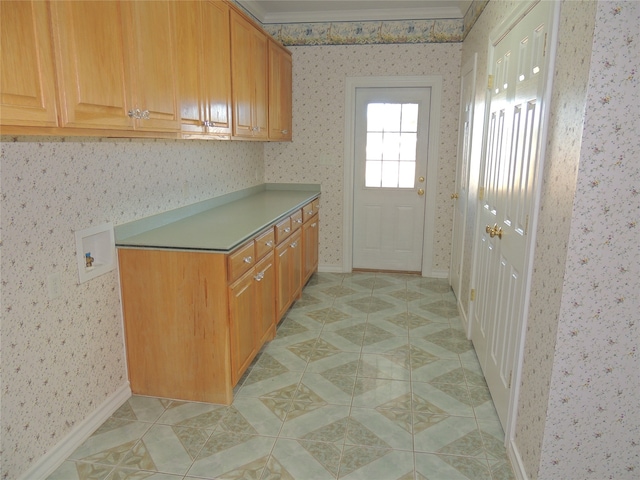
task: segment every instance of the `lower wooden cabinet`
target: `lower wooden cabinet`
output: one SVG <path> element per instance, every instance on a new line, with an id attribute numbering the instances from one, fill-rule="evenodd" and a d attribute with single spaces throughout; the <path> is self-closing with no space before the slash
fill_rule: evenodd
<path id="1" fill-rule="evenodd" d="M 274 255 L 271 251 L 264 259 L 229 287 L 229 317 L 231 348 L 232 381 L 235 386 L 263 344 L 275 336 L 275 295 Z"/>
<path id="2" fill-rule="evenodd" d="M 203 402 L 231 404 L 234 388 L 264 343 L 274 338 L 277 322 L 300 295 L 303 286 L 317 266 L 317 239 L 317 215 L 307 216 L 307 221 L 303 223 L 304 210 L 299 210 L 276 225 L 267 228 L 229 254 L 198 251 L 176 251 L 119 247 L 118 251 L 129 378 L 132 392 L 137 394 Z"/>
<path id="3" fill-rule="evenodd" d="M 312 219 L 304 223 L 302 229 L 303 259 L 303 278 L 302 283 L 305 285 L 313 273 L 317 270 L 319 253 L 318 249 L 319 241 L 319 223 L 318 216 L 314 216 Z"/>

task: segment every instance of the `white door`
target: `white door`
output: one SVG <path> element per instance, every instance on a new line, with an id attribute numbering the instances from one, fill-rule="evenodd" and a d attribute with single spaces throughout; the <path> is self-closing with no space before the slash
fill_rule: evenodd
<path id="1" fill-rule="evenodd" d="M 490 50 L 491 61 L 489 71 L 493 78 L 490 97 L 485 156 L 480 180 L 479 225 L 475 284 L 477 292 L 477 304 L 474 309 L 472 323 L 472 339 L 500 419 L 506 430 L 511 385 L 521 327 L 524 321 L 526 311 L 524 301 L 527 285 L 527 264 L 533 247 L 532 222 L 539 183 L 537 179 L 541 165 L 542 102 L 549 60 L 547 53 L 547 37 L 552 19 L 553 2 L 540 2 L 525 16 L 518 21 Z"/>
<path id="2" fill-rule="evenodd" d="M 422 272 L 423 235 L 425 212 L 425 198 L 430 100 L 431 88 L 358 88 L 356 92 L 353 233 L 353 268 L 362 269 Z"/>
<path id="3" fill-rule="evenodd" d="M 475 95 L 476 69 L 476 54 L 473 59 L 463 66 L 461 74 L 460 111 L 458 149 L 455 190 L 451 197 L 454 202 L 454 215 L 452 239 L 452 251 L 450 273 L 450 283 L 458 302 L 459 307 L 466 313 L 465 305 L 468 299 L 460 299 L 461 276 L 463 265 L 464 241 L 469 180 L 469 172 Z M 467 316 L 463 315 L 464 320 Z"/>

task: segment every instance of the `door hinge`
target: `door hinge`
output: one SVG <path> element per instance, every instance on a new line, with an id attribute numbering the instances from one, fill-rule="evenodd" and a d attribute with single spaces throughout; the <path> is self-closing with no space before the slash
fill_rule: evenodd
<path id="1" fill-rule="evenodd" d="M 543 52 L 543 57 L 547 56 L 546 55 L 547 37 L 548 34 L 546 32 L 544 37 Z"/>
<path id="2" fill-rule="evenodd" d="M 492 75 L 488 75 L 487 86 L 488 89 L 493 89 L 494 81 L 494 76 Z"/>
<path id="3" fill-rule="evenodd" d="M 509 374 L 508 388 L 510 389 L 511 387 L 512 380 L 512 376 L 513 372 L 511 370 Z"/>
<path id="4" fill-rule="evenodd" d="M 526 216 L 524 228 L 524 235 L 527 235 L 528 233 L 529 215 L 527 214 Z"/>
<path id="5" fill-rule="evenodd" d="M 484 197 L 484 187 L 480 187 L 478 193 L 479 200 L 482 201 Z"/>
<path id="6" fill-rule="evenodd" d="M 470 295 L 470 299 L 471 301 L 475 301 L 476 295 L 476 291 L 475 289 L 471 289 Z"/>

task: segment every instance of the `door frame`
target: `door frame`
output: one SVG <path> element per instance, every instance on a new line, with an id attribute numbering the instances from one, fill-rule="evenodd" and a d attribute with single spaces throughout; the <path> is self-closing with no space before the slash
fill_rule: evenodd
<path id="1" fill-rule="evenodd" d="M 456 168 L 456 180 L 454 193 L 458 193 L 460 189 L 458 182 L 460 175 L 458 171 L 463 165 L 467 168 L 464 175 L 465 181 L 464 190 L 467 195 L 464 199 L 460 198 L 455 199 L 454 202 L 464 201 L 464 208 L 460 224 L 462 227 L 460 231 L 456 231 L 458 206 L 454 205 L 452 229 L 451 253 L 449 279 L 450 285 L 454 288 L 451 281 L 454 268 L 453 258 L 456 253 L 453 248 L 455 244 L 454 239 L 456 234 L 461 236 L 460 243 L 461 265 L 463 269 L 466 262 L 475 263 L 472 251 L 465 257 L 465 248 L 467 216 L 470 201 L 469 192 L 471 182 L 473 143 L 474 133 L 477 73 L 477 51 L 472 56 L 461 68 L 460 82 L 460 106 L 458 126 L 458 144 Z M 468 136 L 468 147 L 466 165 L 463 159 L 465 153 L 462 148 L 465 135 L 463 127 L 464 106 L 463 89 L 463 81 L 467 73 L 471 73 L 471 83 L 469 87 L 471 102 L 470 126 Z M 468 298 L 460 298 L 463 282 L 462 270 L 458 279 L 458 284 L 454 290 L 456 294 L 456 300 L 465 329 L 466 334 L 469 339 L 471 335 L 470 311 L 473 304 Z M 473 246 L 474 239 L 473 234 L 471 240 Z"/>
<path id="2" fill-rule="evenodd" d="M 442 77 L 438 75 L 432 76 L 390 76 L 368 77 L 347 77 L 345 88 L 345 126 L 343 172 L 343 188 L 344 192 L 343 207 L 343 254 L 342 271 L 347 274 L 353 270 L 353 227 L 355 150 L 355 100 L 357 88 L 387 88 L 418 87 L 431 88 L 431 92 L 429 132 L 429 142 L 427 154 L 427 169 L 425 189 L 425 214 L 423 234 L 423 258 L 421 272 L 423 277 L 431 277 L 435 276 L 446 278 L 449 272 L 433 272 L 433 250 L 435 229 L 435 208 L 436 196 L 440 129 L 442 86 Z"/>

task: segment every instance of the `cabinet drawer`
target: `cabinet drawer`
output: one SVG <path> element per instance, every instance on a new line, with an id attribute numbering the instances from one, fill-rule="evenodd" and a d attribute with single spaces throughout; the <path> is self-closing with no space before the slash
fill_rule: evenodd
<path id="1" fill-rule="evenodd" d="M 229 255 L 228 260 L 228 281 L 233 282 L 255 265 L 256 259 L 255 260 L 254 242 L 252 241 L 247 243 Z"/>
<path id="2" fill-rule="evenodd" d="M 291 221 L 290 217 L 288 217 L 277 224 L 276 223 L 275 232 L 275 238 L 276 244 L 278 244 L 290 235 L 292 231 Z"/>
<path id="3" fill-rule="evenodd" d="M 291 222 L 292 232 L 300 228 L 303 222 L 303 214 L 301 209 L 291 215 Z"/>
<path id="4" fill-rule="evenodd" d="M 303 207 L 303 221 L 305 222 L 310 218 L 317 213 L 318 213 L 319 207 L 319 199 L 314 200 Z"/>
<path id="5" fill-rule="evenodd" d="M 275 244 L 275 237 L 274 228 L 272 227 L 266 231 L 258 236 L 254 241 L 255 247 L 255 254 L 257 261 L 263 257 L 272 250 Z"/>

